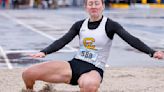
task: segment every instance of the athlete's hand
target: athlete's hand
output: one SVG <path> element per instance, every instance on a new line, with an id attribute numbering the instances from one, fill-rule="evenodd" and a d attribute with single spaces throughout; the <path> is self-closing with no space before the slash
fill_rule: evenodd
<path id="1" fill-rule="evenodd" d="M 43 58 L 47 55 L 44 54 L 46 53 L 41 52 L 34 54 L 30 54 L 29 56 L 33 57 L 34 58 Z"/>
<path id="2" fill-rule="evenodd" d="M 164 52 L 160 51 L 156 51 L 153 56 L 155 58 L 160 59 L 164 59 Z"/>

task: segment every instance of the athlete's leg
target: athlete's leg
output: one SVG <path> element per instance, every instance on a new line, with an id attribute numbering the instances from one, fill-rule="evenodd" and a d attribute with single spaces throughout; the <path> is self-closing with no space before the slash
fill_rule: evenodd
<path id="1" fill-rule="evenodd" d="M 101 79 L 102 79 L 100 75 L 96 70 L 93 70 L 87 73 L 82 74 L 78 80 L 78 83 L 80 88 L 80 92 L 97 92 L 99 87 L 100 87 Z"/>
<path id="2" fill-rule="evenodd" d="M 27 89 L 33 89 L 33 86 L 36 80 L 41 80 L 46 82 L 57 83 L 69 83 L 71 79 L 72 75 L 72 71 L 70 67 L 70 64 L 68 62 L 58 61 L 53 61 L 49 62 L 46 62 L 34 65 L 30 67 L 23 72 L 22 77 L 26 86 Z"/>

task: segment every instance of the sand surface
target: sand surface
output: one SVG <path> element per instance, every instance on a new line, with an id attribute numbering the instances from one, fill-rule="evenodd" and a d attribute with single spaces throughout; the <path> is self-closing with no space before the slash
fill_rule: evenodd
<path id="1" fill-rule="evenodd" d="M 121 67 L 123 68 L 108 68 L 105 70 L 104 79 L 99 90 L 99 92 L 163 92 L 164 90 L 164 67 L 157 67 L 141 68 L 137 67 L 133 68 Z M 7 69 L 0 69 L 0 92 L 21 92 L 21 89 L 25 87 L 23 83 L 23 81 L 21 77 L 22 72 L 24 69 L 20 68 L 19 69 L 15 69 L 11 70 Z M 63 84 L 52 84 L 53 89 L 55 89 L 58 91 L 52 91 L 55 92 L 79 92 L 79 88 L 78 86 L 74 86 Z M 37 92 L 42 89 L 45 84 L 45 82 L 39 81 L 37 81 L 35 85 L 35 89 Z"/>

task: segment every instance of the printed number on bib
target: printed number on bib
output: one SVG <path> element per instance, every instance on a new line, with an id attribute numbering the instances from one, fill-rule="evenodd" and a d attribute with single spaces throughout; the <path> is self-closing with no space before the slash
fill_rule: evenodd
<path id="1" fill-rule="evenodd" d="M 96 61 L 97 57 L 98 56 L 96 51 L 88 49 L 80 48 L 80 50 L 77 56 L 78 59 L 80 59 L 91 62 L 92 61 Z"/>

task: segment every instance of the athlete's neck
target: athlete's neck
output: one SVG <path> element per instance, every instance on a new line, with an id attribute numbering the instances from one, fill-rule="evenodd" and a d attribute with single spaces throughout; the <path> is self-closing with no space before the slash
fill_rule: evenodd
<path id="1" fill-rule="evenodd" d="M 102 19 L 103 15 L 96 17 L 90 17 L 89 21 L 92 22 L 98 21 Z"/>

